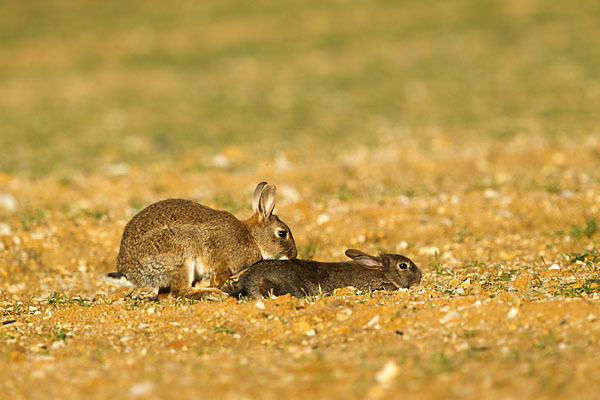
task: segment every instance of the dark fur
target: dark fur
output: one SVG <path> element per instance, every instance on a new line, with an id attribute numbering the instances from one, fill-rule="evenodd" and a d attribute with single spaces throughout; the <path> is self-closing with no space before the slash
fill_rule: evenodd
<path id="1" fill-rule="evenodd" d="M 401 255 L 389 254 L 382 254 L 378 256 L 370 256 L 360 252 L 361 257 L 352 257 L 357 260 L 369 257 L 381 266 L 367 267 L 356 261 L 326 263 L 299 259 L 289 260 L 262 261 L 252 266 L 240 276 L 237 289 L 230 286 L 224 287 L 224 291 L 235 297 L 248 296 L 254 298 L 260 298 L 267 297 L 271 294 L 278 296 L 289 293 L 293 296 L 298 297 L 323 293 L 332 293 L 334 289 L 349 286 L 362 290 L 394 290 L 398 288 L 407 288 L 420 282 L 422 274 L 419 268 L 409 259 Z M 406 263 L 408 267 L 405 271 L 398 268 L 398 263 Z"/>
<path id="2" fill-rule="evenodd" d="M 125 274 L 124 274 L 120 272 L 110 272 L 112 273 L 108 273 L 106 276 L 110 278 L 116 279 L 118 280 L 122 278 L 126 278 Z"/>

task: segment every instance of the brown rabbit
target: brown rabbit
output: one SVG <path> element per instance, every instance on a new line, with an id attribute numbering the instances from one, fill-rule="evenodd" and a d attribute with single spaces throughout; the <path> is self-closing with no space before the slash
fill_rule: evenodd
<path id="1" fill-rule="evenodd" d="M 238 289 L 229 286 L 222 289 L 234 297 L 247 296 L 254 298 L 267 297 L 272 294 L 277 296 L 289 293 L 293 296 L 298 297 L 323 293 L 331 293 L 334 289 L 348 286 L 352 286 L 362 290 L 370 289 L 375 290 L 383 289 L 390 290 L 409 287 L 420 283 L 422 275 L 421 271 L 411 260 L 404 256 L 393 254 L 381 254 L 377 256 L 373 256 L 354 249 L 349 249 L 344 253 L 354 261 L 328 263 L 297 259 L 293 260 L 269 261 L 263 261 L 251 267 L 239 277 Z"/>
<path id="2" fill-rule="evenodd" d="M 159 287 L 159 299 L 169 294 L 196 299 L 221 297 L 225 295 L 219 289 L 229 276 L 262 260 L 291 259 L 296 257 L 297 252 L 291 230 L 273 212 L 275 201 L 276 189 L 274 185 L 262 182 L 257 185 L 252 200 L 254 215 L 242 222 L 227 211 L 215 210 L 192 201 L 180 199 L 170 199 L 154 203 L 141 211 L 131 219 L 124 229 L 117 261 L 117 271 L 106 275 L 109 280 L 135 287 Z M 208 280 L 210 287 L 193 287 L 195 282 Z"/>

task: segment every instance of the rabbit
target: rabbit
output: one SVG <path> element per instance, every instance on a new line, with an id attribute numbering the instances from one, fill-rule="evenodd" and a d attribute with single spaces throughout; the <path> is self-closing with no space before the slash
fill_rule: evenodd
<path id="1" fill-rule="evenodd" d="M 350 286 L 363 290 L 369 289 L 376 290 L 382 289 L 389 290 L 408 287 L 419 284 L 422 276 L 421 270 L 407 257 L 395 254 L 381 254 L 376 257 L 355 249 L 349 249 L 344 253 L 353 261 L 339 262 L 321 262 L 297 259 L 293 260 L 264 261 L 252 266 L 240 276 L 237 290 L 230 285 L 225 287 L 224 291 L 235 297 L 246 296 L 254 298 L 262 298 L 271 295 L 279 296 L 288 293 L 295 297 L 325 293 L 331 293 L 335 289 Z"/>
<path id="2" fill-rule="evenodd" d="M 219 289 L 231 275 L 262 260 L 293 259 L 298 254 L 290 228 L 274 214 L 276 186 L 262 182 L 256 186 L 252 200 L 253 215 L 249 219 L 241 221 L 227 211 L 213 209 L 189 200 L 179 199 L 168 199 L 152 204 L 138 213 L 125 226 L 117 259 L 117 272 L 109 273 L 105 278 L 111 282 L 132 287 L 159 287 L 158 298 L 163 298 L 169 295 L 194 299 L 214 299 L 226 297 Z M 197 281 L 210 281 L 208 287 L 198 287 Z"/>

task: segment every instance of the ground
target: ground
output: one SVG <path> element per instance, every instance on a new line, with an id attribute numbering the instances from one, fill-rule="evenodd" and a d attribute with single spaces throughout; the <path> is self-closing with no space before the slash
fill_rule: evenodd
<path id="1" fill-rule="evenodd" d="M 156 2 L 108 4 L 92 11 L 69 2 L 0 4 L 0 145 L 4 149 L 0 163 L 0 391 L 1 398 L 304 398 L 308 396 L 323 398 L 596 398 L 600 390 L 600 183 L 600 125 L 594 109 L 600 100 L 598 6 L 592 1 L 573 7 L 530 0 L 515 2 L 389 2 L 282 3 L 182 2 L 176 11 Z M 276 213 L 292 228 L 300 257 L 326 261 L 343 260 L 346 248 L 402 253 L 423 269 L 421 285 L 394 292 L 363 292 L 346 287 L 329 296 L 202 302 L 182 299 L 150 300 L 156 289 L 129 290 L 105 284 L 100 277 L 114 269 L 122 230 L 129 219 L 144 206 L 164 198 L 182 197 L 249 218 L 253 188 L 263 179 L 278 186 Z"/>

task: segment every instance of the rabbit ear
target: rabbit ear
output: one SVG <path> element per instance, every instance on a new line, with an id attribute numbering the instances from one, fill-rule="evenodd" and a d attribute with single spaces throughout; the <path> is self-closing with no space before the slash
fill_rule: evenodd
<path id="1" fill-rule="evenodd" d="M 263 188 L 260 194 L 258 204 L 258 212 L 259 220 L 265 219 L 271 216 L 275 205 L 276 189 L 275 185 L 270 184 L 266 184 Z"/>
<path id="2" fill-rule="evenodd" d="M 353 259 L 353 261 L 360 265 L 362 267 L 369 269 L 381 270 L 383 269 L 383 265 L 376 259 L 371 256 L 367 255 L 363 255 Z"/>
<path id="3" fill-rule="evenodd" d="M 258 209 L 259 203 L 259 199 L 264 186 L 268 184 L 265 182 L 261 182 L 256 186 L 252 199 L 252 208 L 255 214 L 258 214 L 259 210 Z"/>
<path id="4" fill-rule="evenodd" d="M 365 256 L 370 257 L 368 254 L 361 251 L 357 249 L 347 249 L 345 252 L 346 256 L 353 259 L 361 256 Z"/>
<path id="5" fill-rule="evenodd" d="M 353 259 L 353 261 L 357 263 L 361 266 L 365 268 L 372 269 L 377 269 L 381 270 L 383 267 L 379 260 L 373 256 L 372 256 L 361 251 L 356 249 L 348 249 L 345 253 L 348 257 Z"/>

